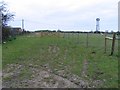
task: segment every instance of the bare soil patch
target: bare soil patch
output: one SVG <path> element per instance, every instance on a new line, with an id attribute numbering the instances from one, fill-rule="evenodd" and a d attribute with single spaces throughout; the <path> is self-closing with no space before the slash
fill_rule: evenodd
<path id="1" fill-rule="evenodd" d="M 50 87 L 55 88 L 79 88 L 88 87 L 88 84 L 79 77 L 78 76 L 67 72 L 67 73 L 63 70 L 59 70 L 55 73 L 54 73 L 50 70 L 49 70 L 48 66 L 39 68 L 35 66 L 29 65 L 29 69 L 31 72 L 30 76 L 28 76 L 29 78 L 24 77 L 24 75 L 22 76 L 21 77 L 22 73 L 22 69 L 23 71 L 26 67 L 26 66 L 18 64 L 12 64 L 8 65 L 6 70 L 3 70 L 3 84 L 2 82 L 3 88 L 11 88 L 9 87 L 16 88 L 42 88 L 40 87 L 45 88 L 52 88 Z M 25 78 L 20 78 L 23 77 Z"/>

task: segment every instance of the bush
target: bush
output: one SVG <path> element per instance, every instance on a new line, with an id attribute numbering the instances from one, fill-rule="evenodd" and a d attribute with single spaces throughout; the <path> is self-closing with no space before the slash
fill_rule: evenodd
<path id="1" fill-rule="evenodd" d="M 10 27 L 6 26 L 7 27 L 2 27 L 2 41 L 4 41 L 8 40 L 9 37 L 11 33 L 10 32 Z"/>

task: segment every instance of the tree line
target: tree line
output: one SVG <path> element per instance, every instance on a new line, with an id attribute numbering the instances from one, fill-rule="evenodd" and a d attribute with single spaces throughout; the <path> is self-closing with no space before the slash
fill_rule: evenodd
<path id="1" fill-rule="evenodd" d="M 75 30 L 71 31 L 67 31 L 57 30 L 38 30 L 34 32 L 55 32 L 68 33 L 92 33 L 99 34 L 103 33 L 104 35 L 104 33 L 111 34 L 115 33 L 119 34 L 120 32 L 119 31 L 115 32 L 111 31 L 112 32 L 104 31 L 106 32 L 102 31 L 73 31 Z"/>
<path id="2" fill-rule="evenodd" d="M 8 22 L 11 20 L 13 20 L 15 15 L 8 10 L 7 8 L 7 4 L 4 2 L 0 2 L 0 7 L 1 21 L 1 30 L 2 28 L 1 33 L 2 33 L 1 38 L 2 38 L 1 42 L 5 41 L 6 40 L 10 37 L 11 33 L 10 31 L 11 27 L 9 25 L 8 27 Z"/>

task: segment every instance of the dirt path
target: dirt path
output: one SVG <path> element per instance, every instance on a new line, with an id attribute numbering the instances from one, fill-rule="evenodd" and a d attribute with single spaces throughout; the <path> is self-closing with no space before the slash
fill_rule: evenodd
<path id="1" fill-rule="evenodd" d="M 94 76 L 93 74 L 92 78 L 88 78 L 88 76 L 89 72 L 88 74 L 88 68 L 90 67 L 88 67 L 90 63 L 91 62 L 87 62 L 89 61 L 85 59 L 83 62 L 83 64 L 81 76 L 84 78 L 86 78 L 90 79 L 88 80 L 89 86 L 93 88 L 98 87 L 103 84 L 103 80 L 98 79 L 98 77 L 102 74 L 104 73 L 102 72 L 98 69 L 98 68 L 95 61 L 94 63 L 95 64 L 93 64 L 95 69 L 94 70 Z"/>
<path id="2" fill-rule="evenodd" d="M 33 78 L 32 80 L 28 81 L 28 86 L 29 84 L 28 88 L 29 87 L 33 86 L 31 87 L 36 88 L 42 87 L 45 88 L 43 87 L 48 88 L 52 87 L 55 88 L 61 88 L 61 87 L 65 88 L 69 87 L 70 88 L 74 87 L 72 88 L 77 88 L 78 86 L 72 82 L 60 76 L 50 73 L 47 71 L 42 70 L 42 71 L 39 72 L 37 77 Z"/>
<path id="3" fill-rule="evenodd" d="M 42 69 L 45 67 L 40 68 L 39 66 L 39 68 L 34 66 L 30 66 L 29 68 L 30 72 L 31 70 L 32 72 L 29 78 L 26 78 L 24 76 L 22 76 L 20 76 L 24 74 L 21 74 L 23 69 L 27 66 L 16 64 L 18 65 L 12 64 L 10 66 L 9 64 L 7 70 L 4 70 L 3 73 L 3 88 L 7 87 L 8 88 L 12 87 L 13 88 L 23 88 L 21 87 L 30 88 L 52 88 L 50 87 L 55 88 L 79 88 L 88 87 L 88 84 L 79 77 L 73 74 L 69 73 L 65 74 L 67 75 L 62 74 L 66 72 L 64 70 L 60 71 L 60 69 L 57 73 L 53 73 L 51 70 L 47 69 Z M 23 79 L 22 77 L 23 77 L 24 77 Z"/>
<path id="4" fill-rule="evenodd" d="M 83 66 L 81 75 L 82 77 L 86 77 L 87 75 L 88 62 L 86 59 L 83 61 Z"/>

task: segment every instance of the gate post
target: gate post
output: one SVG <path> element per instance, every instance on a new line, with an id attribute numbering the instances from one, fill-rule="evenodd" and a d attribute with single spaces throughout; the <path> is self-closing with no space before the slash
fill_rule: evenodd
<path id="1" fill-rule="evenodd" d="M 114 32 L 113 34 L 113 38 L 112 43 L 111 54 L 112 56 L 114 52 L 115 44 L 116 34 Z"/>

